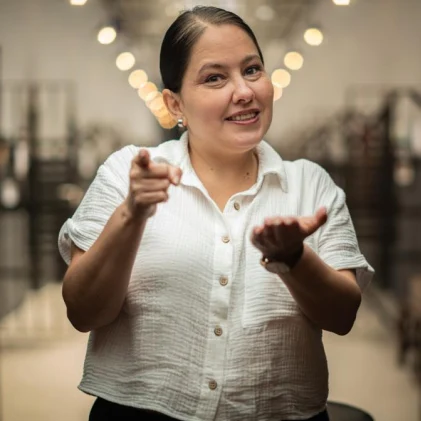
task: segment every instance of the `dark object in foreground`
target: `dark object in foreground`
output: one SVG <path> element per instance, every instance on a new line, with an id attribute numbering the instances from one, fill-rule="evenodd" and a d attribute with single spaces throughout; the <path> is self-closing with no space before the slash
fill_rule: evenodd
<path id="1" fill-rule="evenodd" d="M 330 421 L 374 421 L 374 418 L 369 414 L 363 410 L 347 404 L 336 402 L 331 402 L 329 401 L 327 405 L 328 412 Z"/>

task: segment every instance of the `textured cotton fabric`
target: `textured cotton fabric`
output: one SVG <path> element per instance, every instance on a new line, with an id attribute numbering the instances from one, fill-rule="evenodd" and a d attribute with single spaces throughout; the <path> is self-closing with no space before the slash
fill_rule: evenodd
<path id="1" fill-rule="evenodd" d="M 258 146 L 259 169 L 257 183 L 248 190 L 231 197 L 222 213 L 211 199 L 190 165 L 187 133 L 180 138 L 148 149 L 153 160 L 179 166 L 183 171 L 181 185 L 169 189 L 169 201 L 158 206 L 157 213 L 148 221 L 136 258 L 124 305 L 119 316 L 111 325 L 91 332 L 80 390 L 120 404 L 149 409 L 186 421 L 272 421 L 306 419 L 324 410 L 328 394 L 328 372 L 321 331 L 304 316 L 281 279 L 263 268 L 259 262 L 261 254 L 250 242 L 252 228 L 262 223 L 267 216 L 312 215 L 321 206 L 327 206 L 328 222 L 305 241 L 327 264 L 336 269 L 355 269 L 361 290 L 370 280 L 373 271 L 359 250 L 343 193 L 320 166 L 305 160 L 285 162 L 264 140 Z M 83 250 L 89 249 L 98 237 L 110 216 L 128 193 L 130 163 L 139 150 L 137 146 L 127 146 L 109 157 L 101 167 L 74 216 L 65 223 L 60 232 L 59 247 L 63 257 L 69 264 L 71 242 Z"/>

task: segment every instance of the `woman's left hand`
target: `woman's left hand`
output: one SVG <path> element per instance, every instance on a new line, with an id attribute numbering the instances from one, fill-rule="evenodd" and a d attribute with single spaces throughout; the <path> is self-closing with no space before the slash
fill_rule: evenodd
<path id="1" fill-rule="evenodd" d="M 322 207 L 313 216 L 303 217 L 274 217 L 266 218 L 263 225 L 254 227 L 251 238 L 252 243 L 262 252 L 265 257 L 280 261 L 288 260 L 288 258 L 298 252 L 303 245 L 304 239 L 312 234 L 324 224 L 327 220 L 327 213 L 326 208 Z"/>

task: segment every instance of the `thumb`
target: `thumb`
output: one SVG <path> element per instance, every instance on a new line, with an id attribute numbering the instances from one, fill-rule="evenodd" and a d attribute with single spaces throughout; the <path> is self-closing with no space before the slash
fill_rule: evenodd
<path id="1" fill-rule="evenodd" d="M 302 218 L 301 221 L 301 226 L 305 233 L 306 237 L 312 234 L 320 228 L 327 220 L 327 211 L 325 207 L 323 207 L 318 209 L 316 213 L 312 216 Z"/>
<path id="2" fill-rule="evenodd" d="M 324 224 L 327 220 L 328 215 L 327 213 L 327 209 L 326 207 L 322 207 L 318 209 L 315 215 L 316 220 L 318 221 L 318 225 L 319 227 Z"/>
<path id="3" fill-rule="evenodd" d="M 180 182 L 181 177 L 182 175 L 182 171 L 179 167 L 169 166 L 169 170 L 168 171 L 169 175 L 169 179 L 172 184 L 177 186 Z"/>

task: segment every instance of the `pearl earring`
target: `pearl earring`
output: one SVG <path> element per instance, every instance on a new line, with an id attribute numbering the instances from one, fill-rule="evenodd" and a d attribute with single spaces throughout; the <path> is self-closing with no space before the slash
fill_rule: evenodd
<path id="1" fill-rule="evenodd" d="M 183 118 L 179 118 L 177 121 L 177 124 L 179 128 L 184 128 L 184 122 Z"/>

